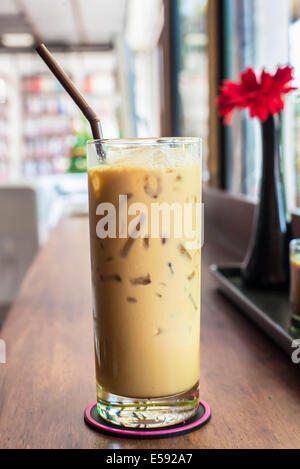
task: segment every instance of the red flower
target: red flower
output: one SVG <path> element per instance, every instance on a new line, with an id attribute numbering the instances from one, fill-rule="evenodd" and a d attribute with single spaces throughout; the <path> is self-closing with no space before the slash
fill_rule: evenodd
<path id="1" fill-rule="evenodd" d="M 276 75 L 272 75 L 263 70 L 259 81 L 253 69 L 249 68 L 241 74 L 241 79 L 240 83 L 234 82 L 229 80 L 225 80 L 221 88 L 221 95 L 216 99 L 220 110 L 219 115 L 224 118 L 224 123 L 229 125 L 232 121 L 232 115 L 235 109 L 249 109 L 251 118 L 257 117 L 264 123 L 268 118 L 269 114 L 275 115 L 284 109 L 284 103 L 283 96 L 296 89 L 290 86 L 290 83 L 293 79 L 293 68 L 289 66 L 282 68 L 278 68 Z"/>

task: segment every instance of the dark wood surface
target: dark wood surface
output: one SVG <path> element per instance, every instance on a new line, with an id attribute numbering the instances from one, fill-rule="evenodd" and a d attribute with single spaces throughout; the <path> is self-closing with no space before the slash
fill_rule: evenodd
<path id="1" fill-rule="evenodd" d="M 256 204 L 252 200 L 242 195 L 237 195 L 229 192 L 211 188 L 204 185 L 203 192 L 203 200 L 205 207 L 206 226 L 213 226 L 214 229 L 211 232 L 211 239 L 218 244 L 219 244 L 233 252 L 238 256 L 244 257 L 247 251 L 251 237 L 252 227 Z M 291 229 L 293 238 L 300 238 L 300 210 L 296 208 L 292 214 L 292 220 Z M 238 219 L 238 223 L 232 221 Z"/>
<path id="2" fill-rule="evenodd" d="M 0 337 L 7 342 L 7 363 L 0 366 L 0 448 L 179 448 L 300 448 L 300 370 L 216 290 L 216 283 L 209 271 L 209 264 L 236 261 L 229 253 L 206 241 L 204 252 L 202 310 L 201 353 L 201 397 L 210 404 L 212 411 L 212 420 L 206 427 L 192 434 L 167 440 L 143 441 L 123 440 L 98 434 L 86 427 L 83 421 L 83 409 L 95 399 L 95 388 L 88 233 L 87 218 L 63 220 L 54 231 L 48 243 L 38 254 L 24 281 L 16 301 L 0 333 Z"/>

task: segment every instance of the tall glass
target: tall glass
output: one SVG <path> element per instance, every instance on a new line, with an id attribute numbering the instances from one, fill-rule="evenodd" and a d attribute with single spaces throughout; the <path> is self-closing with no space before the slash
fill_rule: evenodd
<path id="1" fill-rule="evenodd" d="M 103 418 L 118 425 L 129 427 L 153 428 L 177 424 L 195 415 L 199 404 L 200 337 L 201 203 L 201 140 L 196 138 L 105 140 L 88 142 L 89 211 L 95 351 L 98 411 Z"/>

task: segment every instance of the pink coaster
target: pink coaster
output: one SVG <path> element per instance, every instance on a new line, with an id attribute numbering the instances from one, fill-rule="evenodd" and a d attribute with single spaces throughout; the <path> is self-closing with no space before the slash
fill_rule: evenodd
<path id="1" fill-rule="evenodd" d="M 180 424 L 168 427 L 152 429 L 127 428 L 118 426 L 110 423 L 100 417 L 97 408 L 97 402 L 92 403 L 85 411 L 84 416 L 85 423 L 92 429 L 109 435 L 123 438 L 146 439 L 156 439 L 173 437 L 182 435 L 193 432 L 208 423 L 211 417 L 211 411 L 209 406 L 205 401 L 200 401 L 198 410 L 196 415 L 187 421 Z"/>

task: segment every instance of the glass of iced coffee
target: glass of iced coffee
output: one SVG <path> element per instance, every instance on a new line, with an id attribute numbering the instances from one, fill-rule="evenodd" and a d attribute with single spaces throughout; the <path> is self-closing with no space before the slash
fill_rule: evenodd
<path id="1" fill-rule="evenodd" d="M 201 141 L 197 138 L 108 140 L 90 141 L 88 147 L 89 210 L 95 353 L 98 410 L 101 417 L 113 423 L 127 427 L 153 428 L 174 425 L 186 420 L 196 414 L 199 402 L 200 333 L 201 217 Z"/>

